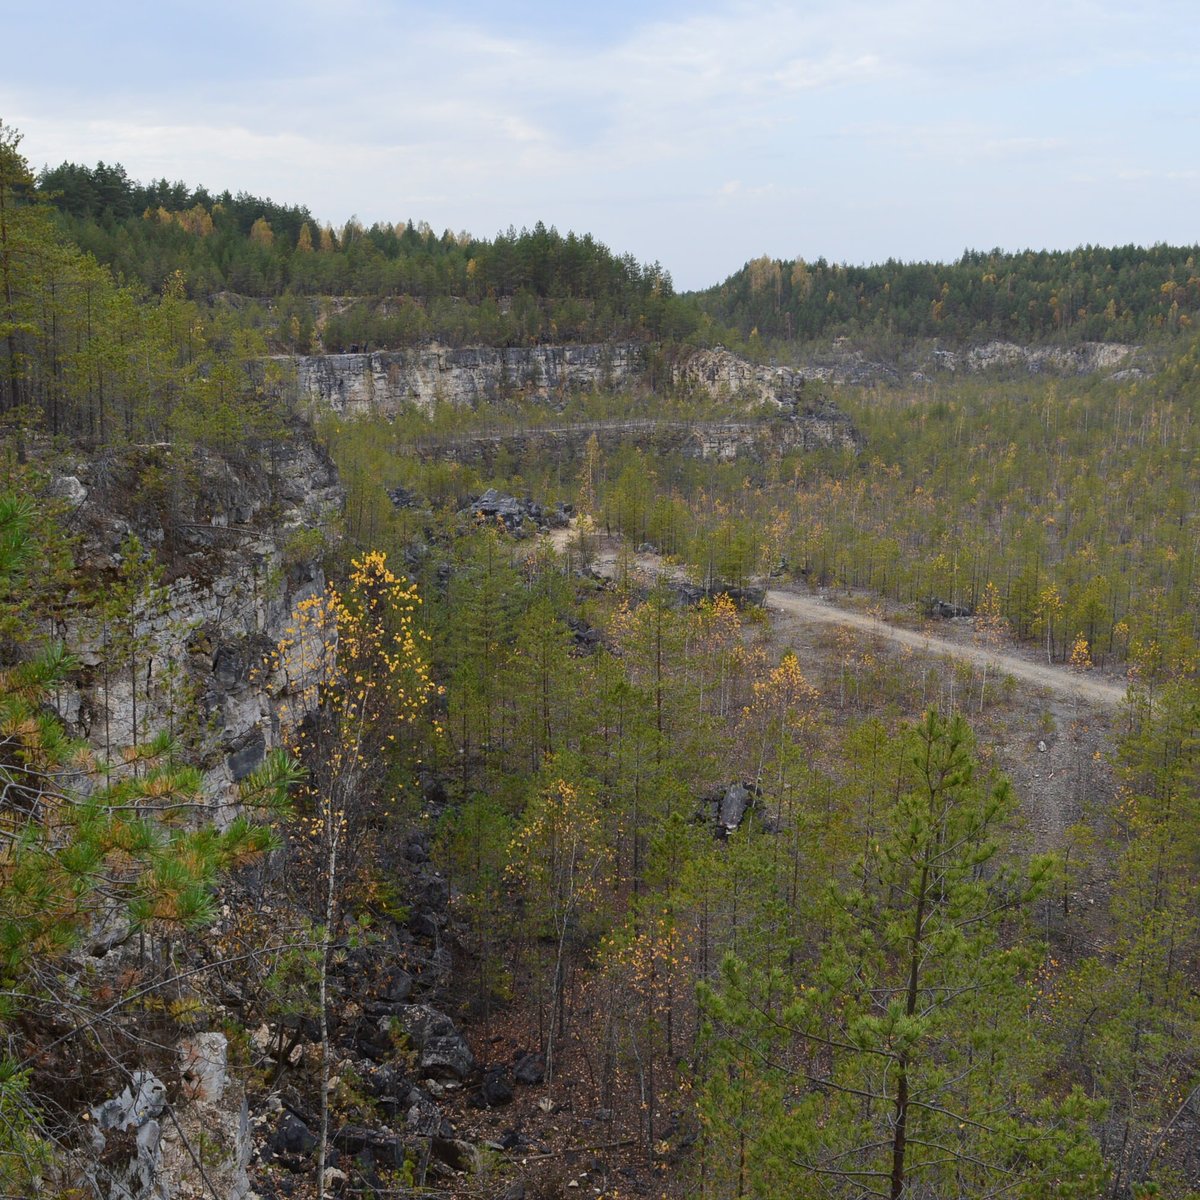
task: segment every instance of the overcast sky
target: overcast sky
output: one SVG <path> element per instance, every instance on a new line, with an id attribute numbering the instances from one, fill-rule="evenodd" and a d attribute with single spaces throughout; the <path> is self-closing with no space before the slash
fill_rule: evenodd
<path id="1" fill-rule="evenodd" d="M 632 0 L 405 3 L 398 0 L 97 3 L 6 5 L 0 119 L 24 133 L 23 151 L 35 169 L 65 160 L 122 162 L 134 179 L 167 178 L 307 205 L 322 222 L 422 220 L 485 237 L 538 221 L 593 234 L 619 252 L 663 263 L 680 289 L 716 284 L 756 254 L 856 262 L 955 258 L 966 248 L 1067 248 L 1082 245 L 1200 241 L 1200 55 L 1195 0 L 810 0 L 795 3 Z"/>

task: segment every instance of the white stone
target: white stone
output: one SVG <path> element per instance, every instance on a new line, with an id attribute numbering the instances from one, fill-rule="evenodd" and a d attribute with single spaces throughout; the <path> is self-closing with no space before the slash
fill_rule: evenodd
<path id="1" fill-rule="evenodd" d="M 204 1102 L 216 1102 L 222 1098 L 226 1086 L 227 1072 L 228 1043 L 225 1035 L 218 1032 L 208 1032 L 194 1035 L 180 1042 L 180 1067 L 185 1093 L 189 1098 Z"/>

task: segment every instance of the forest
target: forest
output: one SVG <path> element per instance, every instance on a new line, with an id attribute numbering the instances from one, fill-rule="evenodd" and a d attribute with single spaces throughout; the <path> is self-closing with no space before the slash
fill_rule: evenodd
<path id="1" fill-rule="evenodd" d="M 966 251 L 956 263 L 887 263 L 864 266 L 759 257 L 721 284 L 696 295 L 702 311 L 720 325 L 734 326 L 744 338 L 756 330 L 760 338 L 773 342 L 860 335 L 894 346 L 916 339 L 940 339 L 951 345 L 1000 339 L 1024 343 L 1049 340 L 1134 342 L 1193 327 L 1200 304 L 1200 277 L 1196 268 L 1197 246 L 1084 246 L 1068 251 Z"/>
<path id="2" fill-rule="evenodd" d="M 189 296 L 197 299 L 225 291 L 270 305 L 279 344 L 291 352 L 313 349 L 319 297 L 356 297 L 324 323 L 320 342 L 329 353 L 360 345 L 391 349 L 433 338 L 451 344 L 519 344 L 629 337 L 730 345 L 753 355 L 787 354 L 789 346 L 848 336 L 894 354 L 915 340 L 932 339 L 953 346 L 998 339 L 1020 342 L 1141 341 L 1190 330 L 1200 310 L 1197 246 L 1080 247 L 1072 251 L 967 252 L 954 264 L 890 262 L 868 266 L 759 257 L 718 286 L 692 295 L 676 295 L 666 269 L 616 254 L 589 235 L 561 234 L 552 226 L 502 232 L 490 240 L 446 229 L 439 237 L 426 222 L 322 225 L 303 207 L 160 180 L 144 186 L 129 180 L 121 166 L 65 164 L 42 171 L 36 182 L 72 240 L 127 282 L 156 292 L 169 275 L 180 270 Z"/>
<path id="3" fill-rule="evenodd" d="M 1198 842 L 1197 447 L 1200 358 L 1190 249 L 965 256 L 959 264 L 852 269 L 761 260 L 711 293 L 676 297 L 666 272 L 541 226 L 484 242 L 414 226 L 320 228 L 306 210 L 65 164 L 34 179 L 15 131 L 0 125 L 0 753 L 2 994 L 0 1192 L 14 1196 L 149 1195 L 157 1180 L 122 1174 L 119 1140 L 88 1156 L 104 1097 L 160 1080 L 186 1187 L 221 1195 L 233 1148 L 187 1124 L 196 1084 L 173 1051 L 178 1040 L 221 1035 L 254 1143 L 240 1169 L 258 1195 L 846 1197 L 1188 1198 L 1200 1195 Z M 770 423 L 786 418 L 669 387 L 572 396 L 550 413 L 534 397 L 305 425 L 286 353 L 439 338 L 464 308 L 455 341 L 639 337 L 657 347 L 761 342 L 775 355 L 811 337 L 1117 339 L 1147 343 L 1136 370 L 1095 376 L 985 375 L 806 389 L 853 420 L 860 443 L 721 459 L 590 437 L 554 456 L 502 441 L 473 456 L 438 451 L 501 427 L 660 416 Z M 763 581 L 927 632 L 930 601 L 952 605 L 963 642 L 1025 656 L 1062 674 L 1059 691 L 1037 692 L 989 668 L 783 620 L 751 594 Z M 254 767 L 225 780 L 206 757 L 222 734 L 221 682 L 262 720 Z M 287 462 L 337 480 L 337 516 L 320 517 Z M 1128 687 L 1117 710 L 1070 698 L 1070 680 L 1088 675 Z M 225 583 L 247 571 L 251 623 L 235 637 Z M 214 620 L 182 628 L 173 614 L 205 588 L 219 594 Z M 515 500 L 511 522 L 479 515 L 489 487 Z"/>
<path id="4" fill-rule="evenodd" d="M 164 180 L 144 186 L 130 182 L 121 168 L 99 164 L 93 169 L 68 163 L 42 173 L 36 182 L 73 241 L 125 281 L 155 292 L 177 270 L 191 298 L 205 298 L 224 291 L 268 305 L 279 345 L 292 352 L 314 348 L 314 318 L 323 312 L 319 297 L 356 297 L 358 302 L 332 312 L 322 324 L 321 343 L 331 353 L 356 345 L 390 349 L 435 338 L 450 344 L 524 344 L 537 341 L 602 340 L 621 337 L 682 338 L 694 332 L 700 315 L 675 295 L 669 273 L 657 263 L 640 264 L 630 255 L 619 256 L 588 235 L 562 234 L 538 221 L 532 229 L 510 229 L 489 240 L 447 230 L 437 236 L 426 222 L 364 225 L 352 218 L 337 230 L 317 222 L 305 208 L 283 206 L 244 193 L 215 195 Z"/>

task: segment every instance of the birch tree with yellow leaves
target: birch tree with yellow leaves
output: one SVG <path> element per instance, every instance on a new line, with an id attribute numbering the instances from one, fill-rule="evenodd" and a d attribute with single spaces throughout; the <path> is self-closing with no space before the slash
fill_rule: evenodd
<path id="1" fill-rule="evenodd" d="M 287 702 L 281 720 L 293 751 L 310 772 L 300 797 L 301 818 L 294 845 L 296 858 L 316 868 L 309 874 L 321 934 L 318 976 L 321 1059 L 321 1122 L 316 1179 L 323 1182 L 328 1131 L 328 1084 L 330 1067 L 327 992 L 331 948 L 337 940 L 345 888 L 355 876 L 370 828 L 385 809 L 390 771 L 426 732 L 422 720 L 437 689 L 430 675 L 427 638 L 416 621 L 420 603 L 416 588 L 391 572 L 384 553 L 373 551 L 353 560 L 345 590 L 332 587 L 299 603 L 273 663 L 285 677 Z"/>
<path id="2" fill-rule="evenodd" d="M 570 781 L 561 758 L 549 760 L 511 845 L 509 875 L 523 890 L 527 917 L 534 940 L 546 940 L 554 947 L 549 990 L 539 971 L 534 982 L 539 998 L 539 1023 L 545 1054 L 545 1080 L 552 1081 L 556 1063 L 556 1049 L 564 1034 L 567 1017 L 566 986 L 571 956 L 589 920 L 594 920 L 600 912 L 612 856 L 604 837 L 600 806 L 592 781 Z"/>

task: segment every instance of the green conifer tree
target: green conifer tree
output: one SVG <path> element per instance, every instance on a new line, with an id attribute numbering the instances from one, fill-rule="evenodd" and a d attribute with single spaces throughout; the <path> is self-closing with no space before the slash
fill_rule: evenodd
<path id="1" fill-rule="evenodd" d="M 715 1149 L 726 1118 L 746 1136 L 723 1156 L 738 1160 L 737 1194 L 913 1197 L 939 1195 L 1091 1196 L 1102 1175 L 1098 1150 L 1079 1126 L 1090 1111 L 1076 1095 L 1055 1106 L 1037 1094 L 1037 1051 L 1023 1011 L 1035 950 L 1013 937 L 1010 925 L 1047 882 L 1050 863 L 1035 859 L 1025 879 L 1003 869 L 1000 838 L 1013 804 L 1008 783 L 986 788 L 976 779 L 971 736 L 960 716 L 947 721 L 931 712 L 909 735 L 907 784 L 883 819 L 865 857 L 861 886 L 835 890 L 828 909 L 829 930 L 816 961 L 768 979 L 735 958 L 728 959 L 722 986 L 704 991 L 719 1037 L 701 1107 Z M 751 1109 L 751 1125 L 737 1115 Z"/>

